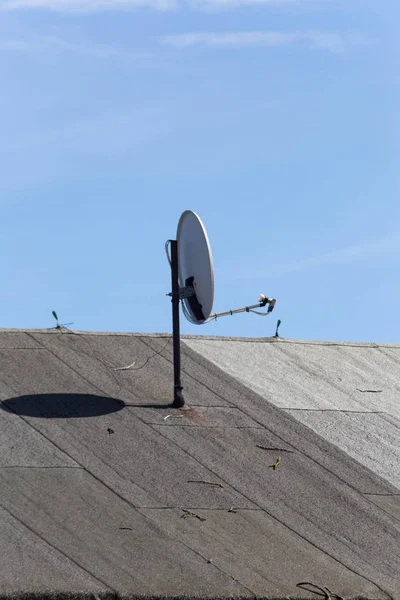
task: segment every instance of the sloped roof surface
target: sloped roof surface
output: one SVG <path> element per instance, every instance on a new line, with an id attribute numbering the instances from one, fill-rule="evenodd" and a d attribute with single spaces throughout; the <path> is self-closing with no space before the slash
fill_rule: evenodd
<path id="1" fill-rule="evenodd" d="M 279 339 L 253 340 L 239 340 L 198 338 L 187 340 L 187 344 L 276 406 L 281 408 L 400 489 L 400 346 L 387 345 L 291 341 Z"/>
<path id="2" fill-rule="evenodd" d="M 1 527 L 0 596 L 9 597 L 65 593 L 79 597 L 171 597 L 216 598 L 221 597 L 318 598 L 310 586 L 295 587 L 298 582 L 314 582 L 345 598 L 400 599 L 400 491 L 395 471 L 370 467 L 362 449 L 356 452 L 357 428 L 349 442 L 344 425 L 340 443 L 333 438 L 336 422 L 318 428 L 304 413 L 340 402 L 341 416 L 351 411 L 355 401 L 372 416 L 384 412 L 389 426 L 385 443 L 394 445 L 399 424 L 394 398 L 386 400 L 391 411 L 376 411 L 368 402 L 386 401 L 383 394 L 359 392 L 348 398 L 334 377 L 362 371 L 364 355 L 345 347 L 332 358 L 324 356 L 321 363 L 333 361 L 330 375 L 322 365 L 305 383 L 302 363 L 311 363 L 306 345 L 287 344 L 281 359 L 275 342 L 259 344 L 257 352 L 239 341 L 186 339 L 182 346 L 183 386 L 189 410 L 167 408 L 172 396 L 172 350 L 169 336 L 90 334 L 54 331 L 0 331 L 0 515 Z M 377 364 L 372 355 L 364 372 L 385 373 L 395 391 L 397 372 L 393 358 L 383 367 L 381 355 Z M 265 383 L 264 362 L 255 366 L 260 350 L 278 365 L 272 394 L 269 378 Z M 309 406 L 286 404 L 294 391 L 303 390 Z M 366 376 L 353 382 L 361 389 L 383 382 Z M 395 466 L 398 459 L 398 445 L 389 457 Z M 382 416 L 379 434 L 384 438 Z"/>

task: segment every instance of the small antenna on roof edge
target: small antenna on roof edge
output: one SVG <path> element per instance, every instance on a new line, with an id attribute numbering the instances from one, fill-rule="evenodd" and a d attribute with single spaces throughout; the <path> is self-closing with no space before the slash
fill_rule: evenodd
<path id="1" fill-rule="evenodd" d="M 55 329 L 60 330 L 62 330 L 63 328 L 67 328 L 65 329 L 69 328 L 67 327 L 73 324 L 73 322 L 61 324 L 59 322 L 58 316 L 56 312 L 56 311 L 52 310 L 52 315 L 56 321 L 56 325 Z"/>
<path id="2" fill-rule="evenodd" d="M 275 335 L 274 337 L 278 338 L 280 337 L 278 333 L 278 330 L 281 324 L 281 320 L 278 320 L 277 323 Z"/>

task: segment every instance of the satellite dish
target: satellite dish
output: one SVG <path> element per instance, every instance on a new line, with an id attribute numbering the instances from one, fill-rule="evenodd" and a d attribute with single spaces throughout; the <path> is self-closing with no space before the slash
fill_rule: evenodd
<path id="1" fill-rule="evenodd" d="M 208 319 L 212 311 L 214 296 L 214 272 L 212 256 L 210 245 L 206 230 L 199 216 L 192 211 L 188 210 L 181 215 L 178 225 L 177 232 L 178 274 L 180 287 L 188 290 L 183 299 L 185 316 L 193 323 L 201 325 Z"/>
<path id="2" fill-rule="evenodd" d="M 220 317 L 245 312 L 250 312 L 265 316 L 273 310 L 276 300 L 261 294 L 257 304 L 217 314 L 211 315 L 214 297 L 214 273 L 212 255 L 207 233 L 201 220 L 197 214 L 187 209 L 182 214 L 178 223 L 176 240 L 166 240 L 165 249 L 171 269 L 171 285 L 172 291 L 167 295 L 171 297 L 172 305 L 173 346 L 174 388 L 174 399 L 171 407 L 182 408 L 185 403 L 182 391 L 181 374 L 179 307 L 181 301 L 185 316 L 191 323 L 199 325 L 209 322 Z M 260 312 L 255 309 L 264 307 L 268 305 L 268 312 Z"/>

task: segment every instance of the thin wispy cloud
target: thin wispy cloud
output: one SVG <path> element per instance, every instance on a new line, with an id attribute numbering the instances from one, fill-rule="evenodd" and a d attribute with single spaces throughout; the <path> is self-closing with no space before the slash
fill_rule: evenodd
<path id="1" fill-rule="evenodd" d="M 172 8 L 176 5 L 175 0 L 7 0 L 0 5 L 1 10 L 34 9 L 39 9 L 67 13 L 90 13 L 108 11 L 124 11 L 142 7 L 146 7 L 158 10 L 164 10 Z"/>
<path id="2" fill-rule="evenodd" d="M 310 9 L 323 9 L 328 8 L 334 4 L 337 0 L 186 0 L 187 4 L 191 7 L 195 9 L 211 11 L 258 5 L 272 8 L 295 9 L 305 10 Z"/>
<path id="3" fill-rule="evenodd" d="M 351 246 L 290 263 L 276 265 L 272 265 L 266 269 L 251 271 L 237 275 L 239 279 L 250 279 L 259 277 L 276 275 L 308 270 L 322 266 L 340 264 L 348 264 L 385 256 L 400 257 L 400 236 L 392 236 L 368 242 Z"/>
<path id="4" fill-rule="evenodd" d="M 179 48 L 187 48 L 195 46 L 201 46 L 219 48 L 283 47 L 298 44 L 303 44 L 333 52 L 343 52 L 353 46 L 366 43 L 366 39 L 359 35 L 344 34 L 340 33 L 320 31 L 296 32 L 250 31 L 240 32 L 207 32 L 185 33 L 166 36 L 161 40 L 167 44 Z"/>
<path id="5" fill-rule="evenodd" d="M 18 51 L 16 52 L 25 51 L 29 51 L 31 47 L 29 43 L 25 40 L 13 39 L 8 40 L 0 40 L 0 51 L 4 50 L 7 51 Z"/>
<path id="6" fill-rule="evenodd" d="M 23 39 L 0 40 L 0 51 L 21 52 L 46 52 L 50 50 L 60 52 L 78 54 L 99 59 L 116 59 L 137 60 L 151 57 L 152 53 L 138 50 L 128 50 L 112 46 L 106 45 L 91 44 L 66 40 L 58 37 L 50 36 L 30 36 Z"/>
<path id="7" fill-rule="evenodd" d="M 243 6 L 262 5 L 269 7 L 305 9 L 313 9 L 326 8 L 336 3 L 338 0 L 5 0 L 0 6 L 0 10 L 39 9 L 67 13 L 89 13 L 109 11 L 125 11 L 145 7 L 157 10 L 167 10 L 180 6 L 188 6 L 195 10 L 215 11 Z"/>
<path id="8" fill-rule="evenodd" d="M 76 177 L 78 172 L 86 178 L 89 171 L 95 178 L 103 168 L 105 173 L 114 167 L 120 169 L 122 164 L 128 164 L 134 169 L 147 165 L 147 160 L 152 160 L 160 142 L 170 135 L 171 127 L 168 117 L 168 112 L 162 107 L 153 107 L 139 106 L 125 113 L 122 107 L 114 112 L 100 112 L 92 117 L 45 126 L 41 124 L 31 125 L 28 131 L 24 130 L 0 139 L 0 155 L 3 176 L 0 181 L 0 191 L 3 195 L 8 190 L 23 190 L 37 184 L 55 186 L 61 177 Z"/>

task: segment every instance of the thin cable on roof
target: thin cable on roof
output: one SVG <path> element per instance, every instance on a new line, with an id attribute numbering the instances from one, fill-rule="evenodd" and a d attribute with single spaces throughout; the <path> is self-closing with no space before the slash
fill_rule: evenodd
<path id="1" fill-rule="evenodd" d="M 292 453 L 295 451 L 286 448 L 274 447 L 270 447 L 264 446 L 257 444 L 256 447 L 265 450 L 278 451 L 282 451 Z"/>
<path id="2" fill-rule="evenodd" d="M 296 584 L 296 587 L 313 593 L 319 596 L 323 596 L 325 600 L 346 600 L 342 597 L 330 591 L 328 587 L 321 587 L 311 582 L 301 582 Z M 303 586 L 311 586 L 317 589 L 313 590 Z"/>
<path id="3" fill-rule="evenodd" d="M 146 359 L 146 361 L 139 367 L 130 369 L 134 371 L 142 369 L 150 360 L 159 355 L 165 350 L 171 340 L 169 337 L 166 343 L 161 349 L 150 356 Z"/>
<path id="4" fill-rule="evenodd" d="M 159 355 L 165 350 L 172 338 L 169 336 L 164 346 L 158 351 L 149 356 L 141 366 L 133 368 L 136 362 L 135 360 L 132 364 L 125 367 L 113 367 L 105 362 L 103 359 L 98 356 L 87 337 L 91 335 L 90 332 L 79 332 L 68 329 L 68 332 L 73 335 L 77 335 L 82 336 L 92 352 L 92 356 L 94 356 L 99 362 L 105 366 L 109 373 L 115 378 L 115 372 L 127 370 L 132 370 L 134 371 L 142 369 L 150 360 Z M 121 387 L 118 380 L 116 380 L 119 386 Z"/>
<path id="5" fill-rule="evenodd" d="M 179 508 L 185 513 L 182 516 L 181 514 L 181 518 L 186 518 L 193 517 L 198 519 L 203 522 L 206 521 L 206 518 L 202 517 L 196 513 L 195 513 L 192 511 L 183 508 Z"/>
<path id="6" fill-rule="evenodd" d="M 188 483 L 195 483 L 209 485 L 214 487 L 218 487 L 222 488 L 224 487 L 223 484 L 215 482 L 211 482 L 206 480 L 188 480 Z"/>

